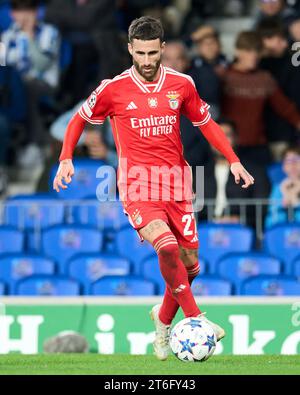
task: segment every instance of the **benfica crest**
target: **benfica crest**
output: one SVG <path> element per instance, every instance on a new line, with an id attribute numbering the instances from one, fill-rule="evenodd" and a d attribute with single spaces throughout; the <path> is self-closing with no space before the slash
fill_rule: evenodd
<path id="1" fill-rule="evenodd" d="M 157 98 L 148 98 L 148 104 L 150 108 L 156 108 L 158 106 L 158 102 Z"/>
<path id="2" fill-rule="evenodd" d="M 179 102 L 178 97 L 179 99 L 180 94 L 179 94 L 175 91 L 173 92 L 168 92 L 168 94 L 166 95 L 169 100 L 169 104 L 171 109 L 176 110 L 179 106 Z"/>

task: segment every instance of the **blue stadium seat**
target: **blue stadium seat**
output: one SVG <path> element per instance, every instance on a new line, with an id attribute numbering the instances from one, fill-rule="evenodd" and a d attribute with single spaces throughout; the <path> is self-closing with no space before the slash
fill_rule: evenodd
<path id="1" fill-rule="evenodd" d="M 15 228 L 8 226 L 1 226 L 0 229 L 0 254 L 7 253 L 20 252 L 23 250 L 24 242 L 24 236 L 20 231 Z"/>
<path id="2" fill-rule="evenodd" d="M 137 233 L 130 225 L 123 228 L 117 232 L 115 240 L 116 248 L 118 254 L 123 257 L 129 260 L 133 263 L 134 267 L 134 274 L 140 274 L 141 270 L 141 261 L 149 255 L 153 254 L 154 250 L 153 248 L 147 241 L 141 242 Z"/>
<path id="3" fill-rule="evenodd" d="M 292 265 L 292 274 L 293 276 L 300 277 L 300 255 L 298 255 L 293 261 L 291 267 Z"/>
<path id="4" fill-rule="evenodd" d="M 241 287 L 243 295 L 264 296 L 290 296 L 294 295 L 300 296 L 300 281 L 297 281 L 295 277 L 289 276 L 264 276 L 262 275 L 255 278 L 246 280 Z"/>
<path id="5" fill-rule="evenodd" d="M 63 226 L 58 225 L 45 229 L 42 234 L 42 252 L 43 254 L 52 258 L 59 263 L 59 270 L 61 271 L 66 261 L 72 258 L 75 254 L 84 253 L 100 252 L 102 248 L 103 238 L 103 234 L 96 229 L 86 226 L 79 226 L 65 225 Z"/>
<path id="6" fill-rule="evenodd" d="M 49 194 L 38 194 L 34 195 L 19 195 L 8 199 L 5 204 L 4 217 L 4 223 L 13 226 L 23 229 L 42 228 L 61 223 L 64 221 L 64 203 L 53 196 Z"/>
<path id="7" fill-rule="evenodd" d="M 196 278 L 193 282 L 191 287 L 194 295 L 199 296 L 227 296 L 232 294 L 232 286 L 230 282 L 216 276 L 207 276 L 203 275 L 205 276 L 200 276 Z"/>
<path id="8" fill-rule="evenodd" d="M 138 296 L 155 295 L 155 284 L 149 281 L 144 280 L 141 278 L 133 276 L 108 276 L 99 280 L 91 286 L 91 295 L 116 296 Z"/>
<path id="9" fill-rule="evenodd" d="M 73 210 L 73 219 L 74 223 L 85 224 L 105 229 L 119 229 L 123 226 L 128 224 L 128 220 L 126 215 L 124 214 L 122 205 L 120 201 L 116 201 L 100 202 L 93 197 L 94 200 L 90 200 L 84 201 L 80 205 L 76 205 Z"/>
<path id="10" fill-rule="evenodd" d="M 279 184 L 286 176 L 286 175 L 283 171 L 282 167 L 282 163 L 273 163 L 267 167 L 267 174 L 271 184 Z"/>
<path id="11" fill-rule="evenodd" d="M 108 189 L 113 190 L 115 187 L 115 177 L 111 177 L 111 173 L 100 174 L 98 172 L 100 168 L 104 166 L 107 168 L 106 163 L 100 160 L 84 159 L 76 159 L 74 162 L 75 173 L 72 179 L 72 183 L 68 185 L 68 189 L 61 190 L 57 197 L 63 199 L 81 199 L 90 196 L 101 198 L 104 196 L 100 192 L 101 186 L 103 186 L 104 192 L 108 194 Z M 51 170 L 49 182 L 49 188 L 52 189 L 53 180 L 57 171 L 58 166 L 54 165 Z M 97 173 L 100 176 L 97 179 Z M 104 187 L 106 184 L 106 190 Z"/>
<path id="12" fill-rule="evenodd" d="M 265 253 L 257 252 L 250 252 L 246 253 L 231 253 L 220 259 L 220 260 L 217 264 L 217 274 L 224 278 L 232 282 L 235 288 L 235 293 L 240 294 L 240 287 L 243 281 L 250 277 L 252 277 L 263 274 L 280 274 L 281 264 L 279 260 Z"/>
<path id="13" fill-rule="evenodd" d="M 165 282 L 161 274 L 157 256 L 155 252 L 153 254 L 149 256 L 142 261 L 141 267 L 142 269 L 141 274 L 144 279 L 153 281 L 157 286 L 158 288 L 158 294 L 163 294 L 165 289 Z M 207 265 L 207 264 L 204 260 L 200 258 L 199 261 L 201 273 L 205 273 Z"/>
<path id="14" fill-rule="evenodd" d="M 16 292 L 18 295 L 39 296 L 75 296 L 80 295 L 80 285 L 77 281 L 68 279 L 67 277 L 46 275 L 35 275 L 19 281 L 16 285 Z"/>
<path id="15" fill-rule="evenodd" d="M 209 269 L 211 274 L 214 274 L 216 270 L 216 263 L 222 256 L 230 252 L 245 252 L 250 251 L 253 244 L 254 235 L 252 229 L 246 227 L 238 224 L 223 224 L 203 223 L 198 227 L 200 245 L 199 248 L 200 255 L 209 262 Z"/>
<path id="16" fill-rule="evenodd" d="M 155 253 L 154 253 L 144 259 L 141 264 L 141 275 L 145 280 L 149 280 L 155 283 L 157 293 L 161 295 L 164 293 L 165 287 L 165 282 L 161 274 L 159 265 L 158 260 L 157 254 Z"/>
<path id="17" fill-rule="evenodd" d="M 264 241 L 264 249 L 272 255 L 276 256 L 284 262 L 284 271 L 287 275 L 292 273 L 292 262 L 296 257 L 299 253 L 300 249 L 300 223 L 289 223 L 287 224 L 279 224 L 269 229 L 265 232 Z"/>
<path id="18" fill-rule="evenodd" d="M 12 22 L 11 12 L 10 7 L 9 0 L 4 0 L 6 1 L 1 1 L 0 8 L 0 32 L 7 30 Z"/>
<path id="19" fill-rule="evenodd" d="M 5 288 L 6 288 L 4 283 L 1 281 L 0 282 L 0 295 L 3 295 L 1 296 L 5 295 Z"/>
<path id="20" fill-rule="evenodd" d="M 80 254 L 69 261 L 66 266 L 66 270 L 65 274 L 72 278 L 76 279 L 82 283 L 84 287 L 84 294 L 89 294 L 91 284 L 95 282 L 104 276 L 111 275 L 130 275 L 130 265 L 128 260 L 120 258 L 116 256 L 105 254 Z"/>
<path id="21" fill-rule="evenodd" d="M 40 254 L 41 250 L 41 244 L 42 230 L 40 229 L 37 229 L 33 230 L 27 230 L 23 233 L 25 233 L 25 251 L 29 253 L 31 253 Z"/>
<path id="22" fill-rule="evenodd" d="M 15 286 L 16 282 L 23 278 L 37 274 L 49 274 L 51 275 L 55 273 L 55 263 L 51 260 L 45 257 L 36 255 L 19 253 L 20 254 L 8 254 L 0 256 L 0 279 L 5 281 L 10 287 L 10 294 L 15 294 Z"/>

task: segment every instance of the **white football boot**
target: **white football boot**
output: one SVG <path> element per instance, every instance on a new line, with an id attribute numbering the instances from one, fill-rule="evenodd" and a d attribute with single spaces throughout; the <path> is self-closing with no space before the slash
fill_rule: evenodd
<path id="1" fill-rule="evenodd" d="M 226 334 L 224 329 L 218 325 L 207 319 L 208 318 L 204 315 L 206 314 L 205 312 L 197 316 L 209 324 L 213 329 L 216 335 L 217 339 L 217 341 L 219 341 L 223 338 L 224 338 Z"/>
<path id="2" fill-rule="evenodd" d="M 170 337 L 171 327 L 170 325 L 166 325 L 161 322 L 159 318 L 159 312 L 161 305 L 159 304 L 154 306 L 150 312 L 150 316 L 154 323 L 156 331 L 155 334 L 155 339 L 153 343 L 154 353 L 158 359 L 163 361 L 167 359 L 170 352 L 169 339 Z"/>

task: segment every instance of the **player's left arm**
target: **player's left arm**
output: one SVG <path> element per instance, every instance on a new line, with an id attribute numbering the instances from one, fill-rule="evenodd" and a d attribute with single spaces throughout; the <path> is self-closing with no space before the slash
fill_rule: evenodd
<path id="1" fill-rule="evenodd" d="M 241 187 L 245 189 L 254 183 L 254 179 L 252 175 L 247 171 L 241 163 L 237 155 L 236 155 L 222 129 L 214 120 L 210 118 L 206 124 L 201 126 L 201 131 L 210 144 L 223 154 L 230 164 L 230 169 L 235 179 L 236 184 L 239 184 L 241 180 L 245 183 Z"/>
<path id="2" fill-rule="evenodd" d="M 183 115 L 187 116 L 192 122 L 194 126 L 197 126 L 210 144 L 223 154 L 230 164 L 231 173 L 233 174 L 236 184 L 239 184 L 241 180 L 245 181 L 241 188 L 247 188 L 254 183 L 254 178 L 244 167 L 241 163 L 237 155 L 236 155 L 222 129 L 212 118 L 208 110 L 209 107 L 199 96 L 192 79 L 191 79 L 186 83 L 185 90 L 185 96 L 182 111 Z"/>

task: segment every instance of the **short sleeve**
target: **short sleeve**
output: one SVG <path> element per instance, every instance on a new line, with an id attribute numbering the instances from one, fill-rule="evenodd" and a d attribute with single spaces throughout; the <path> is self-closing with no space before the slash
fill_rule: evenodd
<path id="1" fill-rule="evenodd" d="M 186 116 L 196 127 L 200 127 L 204 125 L 209 122 L 211 116 L 209 112 L 209 105 L 202 100 L 199 95 L 197 91 L 193 80 L 190 78 L 187 82 L 185 88 L 185 95 L 182 110 L 182 114 Z"/>
<path id="2" fill-rule="evenodd" d="M 89 97 L 83 104 L 80 108 L 78 112 L 81 117 L 88 122 L 92 124 L 96 124 L 100 125 L 103 124 L 107 116 L 110 116 L 112 111 L 112 106 L 110 95 L 109 87 L 108 87 L 110 80 L 103 80 L 99 87 L 94 91 L 92 93 Z"/>

